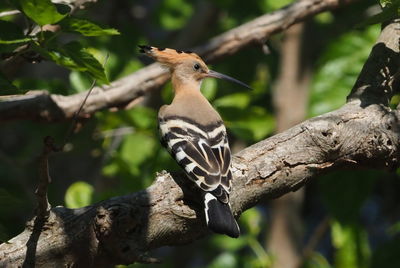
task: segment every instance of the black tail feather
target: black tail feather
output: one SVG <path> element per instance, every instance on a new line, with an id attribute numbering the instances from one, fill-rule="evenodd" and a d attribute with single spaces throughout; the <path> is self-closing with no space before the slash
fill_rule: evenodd
<path id="1" fill-rule="evenodd" d="M 209 193 L 205 194 L 205 210 L 207 226 L 213 231 L 221 234 L 225 234 L 231 237 L 235 238 L 239 237 L 240 233 L 239 226 L 234 218 L 230 208 L 229 204 L 220 202 L 216 197 Z"/>

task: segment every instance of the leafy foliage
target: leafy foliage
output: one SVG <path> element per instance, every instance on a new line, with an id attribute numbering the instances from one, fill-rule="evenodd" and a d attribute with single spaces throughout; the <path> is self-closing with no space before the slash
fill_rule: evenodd
<path id="1" fill-rule="evenodd" d="M 60 25 L 65 32 L 74 32 L 79 33 L 85 36 L 96 36 L 113 35 L 117 35 L 119 34 L 118 30 L 110 28 L 102 28 L 98 25 L 94 23 L 87 20 L 70 17 L 61 21 Z"/>
<path id="2" fill-rule="evenodd" d="M 323 53 L 320 59 L 318 68 L 314 76 L 311 91 L 309 114 L 313 116 L 331 111 L 338 108 L 346 102 L 346 97 L 353 86 L 358 75 L 379 33 L 379 25 L 367 28 L 363 32 L 357 31 L 348 32 L 336 40 L 332 41 Z"/>
<path id="3" fill-rule="evenodd" d="M 36 23 L 41 26 L 48 24 L 53 24 L 58 22 L 64 18 L 67 14 L 60 14 L 54 4 L 52 4 L 51 0 L 16 0 L 20 9 L 25 15 L 31 19 Z"/>
<path id="4" fill-rule="evenodd" d="M 108 84 L 109 82 L 102 64 L 83 46 L 76 41 L 65 43 L 60 42 L 62 32 L 74 32 L 80 35 L 89 37 L 94 36 L 118 35 L 120 33 L 116 29 L 108 28 L 103 28 L 96 24 L 87 20 L 71 17 L 69 6 L 55 5 L 49 0 L 12 0 L 15 8 L 19 9 L 27 18 L 31 19 L 32 23 L 31 30 L 24 34 L 19 26 L 12 21 L 0 20 L 0 52 L 6 51 L 11 53 L 6 57 L 13 57 L 17 55 L 28 55 L 32 52 L 36 52 L 44 58 L 54 62 L 59 65 L 75 71 L 85 73 L 103 84 Z M 61 28 L 55 28 L 49 32 L 45 26 L 56 23 L 60 23 Z M 16 44 L 26 44 L 26 47 L 18 52 L 15 51 Z M 8 94 L 18 92 L 15 87 L 9 87 Z M 64 10 L 64 13 L 60 13 L 59 10 Z M 10 88 L 15 91 L 10 93 Z M 13 46 L 3 46 L 5 45 L 15 45 Z M 5 95 L 6 92 L 0 92 Z"/>
<path id="5" fill-rule="evenodd" d="M 190 2 L 181 0 L 155 1 L 99 1 L 89 9 L 72 14 L 68 7 L 53 3 L 49 0 L 0 1 L 0 11 L 17 8 L 21 14 L 0 18 L 0 53 L 4 59 L 19 55 L 35 63 L 43 59 L 54 64 L 47 67 L 41 63 L 25 67 L 15 75 L 0 74 L 0 95 L 20 94 L 33 89 L 45 89 L 53 93 L 68 95 L 86 90 L 94 79 L 105 84 L 138 70 L 147 62 L 135 53 L 136 44 L 153 44 L 164 48 L 180 42 L 183 49 L 195 45 L 258 16 L 287 4 L 292 1 L 239 1 L 227 0 Z M 172 98 L 171 84 L 167 84 L 161 91 L 153 94 L 146 99 L 145 106 L 138 105 L 128 110 L 104 111 L 95 114 L 73 138 L 67 146 L 70 151 L 51 156 L 50 165 L 53 182 L 50 186 L 49 198 L 52 204 L 63 204 L 71 208 L 85 206 L 103 199 L 140 190 L 150 185 L 156 172 L 163 170 L 174 171 L 180 169 L 158 142 L 157 111 L 161 103 L 169 103 Z M 398 266 L 396 254 L 399 248 L 398 233 L 394 227 L 400 218 L 395 208 L 390 209 L 383 200 L 392 192 L 396 195 L 400 189 L 399 185 L 382 186 L 384 195 L 377 190 L 377 178 L 388 178 L 387 174 L 368 171 L 364 172 L 343 171 L 318 179 L 318 186 L 311 190 L 304 211 L 303 225 L 307 237 L 316 230 L 315 223 L 325 217 L 329 217 L 329 230 L 310 254 L 304 257 L 303 267 L 383 267 Z M 280 35 L 267 40 L 271 53 L 265 56 L 257 46 L 252 46 L 209 67 L 230 75 L 251 85 L 254 91 L 248 91 L 227 82 L 208 79 L 203 82 L 202 92 L 218 110 L 226 124 L 234 151 L 272 135 L 275 131 L 275 112 L 272 102 L 272 89 L 277 80 L 280 60 Z M 378 25 L 368 26 L 360 22 L 368 8 L 377 2 L 359 1 L 363 2 L 332 13 L 324 13 L 308 22 L 312 27 L 312 35 L 305 44 L 317 47 L 310 57 L 314 70 L 308 108 L 310 117 L 338 108 L 343 104 L 380 30 Z M 33 158 L 40 153 L 42 136 L 51 135 L 62 141 L 70 122 L 49 125 L 27 122 L 3 123 L 0 140 L 0 240 L 6 240 L 21 231 L 36 203 L 32 194 L 35 184 L 36 165 Z M 169 248 L 158 251 L 166 267 L 271 267 L 275 258 L 266 248 L 268 237 L 269 209 L 264 204 L 246 211 L 240 218 L 242 236 L 238 239 L 217 235 L 175 250 Z M 385 8 L 379 17 L 367 22 L 382 22 L 395 14 L 397 1 L 385 1 Z M 200 19 L 208 19 L 203 30 L 193 20 L 201 5 L 207 5 L 206 11 Z M 189 35 L 188 41 L 183 42 L 182 32 Z M 102 64 L 108 53 L 109 59 L 106 66 Z M 379 220 L 369 223 L 374 214 Z M 113 28 L 99 26 L 108 22 Z M 135 264 L 128 267 L 141 267 L 145 265 Z"/>

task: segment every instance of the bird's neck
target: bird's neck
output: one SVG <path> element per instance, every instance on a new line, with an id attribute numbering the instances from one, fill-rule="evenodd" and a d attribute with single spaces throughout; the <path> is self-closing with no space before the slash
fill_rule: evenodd
<path id="1" fill-rule="evenodd" d="M 193 79 L 186 79 L 179 76 L 174 73 L 172 73 L 171 82 L 172 80 L 172 86 L 174 90 L 175 96 L 187 92 L 191 92 L 195 91 L 196 92 L 200 92 L 201 81 L 197 81 Z"/>

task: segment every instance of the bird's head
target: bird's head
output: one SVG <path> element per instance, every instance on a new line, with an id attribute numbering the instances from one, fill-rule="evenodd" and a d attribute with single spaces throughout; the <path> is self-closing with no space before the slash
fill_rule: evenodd
<path id="1" fill-rule="evenodd" d="M 169 67 L 174 76 L 178 79 L 182 81 L 193 81 L 199 83 L 206 77 L 212 77 L 226 80 L 237 83 L 247 88 L 251 89 L 249 86 L 242 82 L 229 76 L 210 70 L 205 63 L 197 54 L 190 51 L 182 51 L 173 49 L 165 48 L 158 48 L 150 46 L 144 45 L 139 45 L 140 51 L 141 52 L 152 58 L 161 64 Z"/>

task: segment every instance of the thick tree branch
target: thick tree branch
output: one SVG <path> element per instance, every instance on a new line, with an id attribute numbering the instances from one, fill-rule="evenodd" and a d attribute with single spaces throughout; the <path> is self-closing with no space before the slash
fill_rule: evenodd
<path id="1" fill-rule="evenodd" d="M 348 103 L 336 111 L 310 119 L 284 132 L 249 147 L 235 155 L 233 159 L 233 191 L 231 195 L 231 205 L 236 216 L 256 204 L 263 198 L 273 198 L 298 189 L 308 181 L 322 173 L 329 172 L 343 167 L 356 169 L 364 167 L 383 169 L 393 169 L 399 166 L 400 148 L 400 111 L 391 109 L 378 101 L 367 106 L 361 105 L 363 98 L 351 97 Z M 202 205 L 196 201 L 194 189 L 188 189 L 187 179 L 181 174 L 172 174 L 162 172 L 156 176 L 154 184 L 145 190 L 125 196 L 117 197 L 80 209 L 53 208 L 37 242 L 36 264 L 48 267 L 73 266 L 82 267 L 108 267 L 112 265 L 137 261 L 146 262 L 155 261 L 146 255 L 148 251 L 165 245 L 174 245 L 191 242 L 209 233 L 205 225 Z M 0 245 L 0 267 L 16 267 L 23 263 L 27 248 L 26 243 L 32 235 L 32 223 L 28 223 L 26 230 L 6 244 Z M 391 52 L 387 62 L 392 64 L 392 56 L 397 57 L 398 51 L 387 46 L 394 39 L 399 40 L 399 32 L 394 35 L 385 35 L 386 28 L 382 33 L 379 43 L 373 48 L 384 46 L 382 51 Z M 363 91 L 362 96 L 371 99 L 368 95 L 376 92 L 373 88 L 384 83 L 385 77 L 372 73 L 364 73 L 376 77 L 371 85 L 361 84 L 359 81 L 355 84 L 372 89 Z M 366 81 L 369 79 L 361 74 L 359 80 Z M 399 23 L 392 23 L 389 27 L 399 27 Z M 366 65 L 376 64 L 368 60 Z M 398 60 L 395 68 L 400 67 Z M 356 87 L 353 92 L 360 91 Z"/>
<path id="2" fill-rule="evenodd" d="M 251 44 L 263 44 L 270 35 L 286 29 L 293 24 L 321 12 L 334 9 L 348 3 L 354 2 L 357 0 L 302 0 L 272 13 L 266 14 L 216 37 L 204 44 L 193 49 L 209 62 L 234 54 L 239 50 Z M 70 119 L 77 110 L 84 97 L 86 92 L 68 96 L 49 94 L 45 91 L 35 91 L 28 95 L 16 96 L 6 96 L 0 97 L 0 121 L 24 119 L 46 121 L 54 121 Z M 91 114 L 99 110 L 111 107 L 124 107 L 147 92 L 162 85 L 168 80 L 169 76 L 165 69 L 160 68 L 158 64 L 152 64 L 128 76 L 118 80 L 102 88 L 96 87 L 85 106 L 82 114 Z"/>
<path id="3" fill-rule="evenodd" d="M 263 198 L 272 198 L 297 189 L 319 174 L 343 167 L 351 168 L 372 167 L 383 169 L 397 167 L 400 154 L 400 134 L 399 125 L 400 113 L 391 111 L 381 105 L 373 105 L 363 108 L 353 103 L 349 103 L 337 111 L 311 119 L 285 132 L 256 144 L 235 155 L 233 163 L 234 182 L 231 200 L 233 211 L 238 216 L 247 209 L 253 206 Z M 171 175 L 165 172 L 158 174 L 153 185 L 147 189 L 130 195 L 114 198 L 85 208 L 72 210 L 61 207 L 54 207 L 37 243 L 36 262 L 51 267 L 76 264 L 80 267 L 91 266 L 99 267 L 136 261 L 146 261 L 146 251 L 166 245 L 174 245 L 191 242 L 209 233 L 204 223 L 201 204 L 196 203 L 192 193 L 193 189 L 188 189 L 182 174 Z M 25 244 L 33 230 L 30 222 L 24 232 L 0 247 L 0 266 L 15 267 L 24 260 L 26 251 Z"/>

